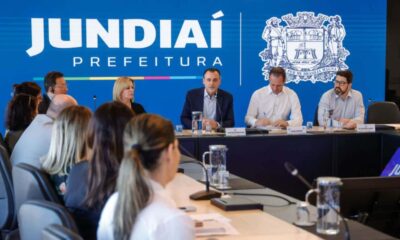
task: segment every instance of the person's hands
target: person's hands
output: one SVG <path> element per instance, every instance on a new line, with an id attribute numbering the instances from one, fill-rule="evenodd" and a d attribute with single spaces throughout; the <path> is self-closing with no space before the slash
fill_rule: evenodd
<path id="1" fill-rule="evenodd" d="M 269 119 L 263 118 L 264 119 L 259 119 L 255 122 L 255 126 L 266 126 L 271 124 L 271 121 Z"/>
<path id="2" fill-rule="evenodd" d="M 287 121 L 280 119 L 281 120 L 277 120 L 271 124 L 275 127 L 278 127 L 285 128 L 289 125 Z"/>
<path id="3" fill-rule="evenodd" d="M 209 124 L 210 125 L 213 130 L 214 128 L 214 130 L 218 128 L 218 124 L 215 120 L 211 119 L 207 119 L 203 118 L 203 129 L 205 129 L 207 124 Z"/>
<path id="4" fill-rule="evenodd" d="M 351 119 L 342 118 L 341 117 L 338 121 L 342 123 L 344 125 L 345 125 L 351 121 Z"/>
<path id="5" fill-rule="evenodd" d="M 355 129 L 357 125 L 356 123 L 352 121 L 349 121 L 345 124 L 343 124 L 343 128 L 348 129 Z"/>

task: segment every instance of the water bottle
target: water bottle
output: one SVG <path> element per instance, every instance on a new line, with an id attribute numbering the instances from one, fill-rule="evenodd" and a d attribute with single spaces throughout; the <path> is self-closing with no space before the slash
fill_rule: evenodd
<path id="1" fill-rule="evenodd" d="M 201 135 L 202 133 L 202 112 L 200 111 L 193 111 L 192 114 L 192 135 Z"/>
<path id="2" fill-rule="evenodd" d="M 333 132 L 334 128 L 333 127 L 333 120 L 332 118 L 333 110 L 331 110 L 325 109 L 324 115 L 325 127 L 325 131 L 328 132 Z"/>

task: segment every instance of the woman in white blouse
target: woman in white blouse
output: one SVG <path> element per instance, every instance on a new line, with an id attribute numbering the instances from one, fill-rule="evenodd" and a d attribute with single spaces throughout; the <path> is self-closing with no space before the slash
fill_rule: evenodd
<path id="1" fill-rule="evenodd" d="M 102 212 L 97 233 L 98 239 L 164 239 L 185 240 L 194 238 L 194 225 L 192 220 L 183 212 L 177 208 L 174 202 L 165 190 L 165 186 L 173 179 L 176 173 L 180 158 L 180 153 L 177 140 L 175 137 L 172 123 L 157 115 L 143 114 L 132 119 L 125 129 L 124 137 L 125 155 L 120 167 L 117 185 L 117 192 L 112 195 L 107 202 Z"/>

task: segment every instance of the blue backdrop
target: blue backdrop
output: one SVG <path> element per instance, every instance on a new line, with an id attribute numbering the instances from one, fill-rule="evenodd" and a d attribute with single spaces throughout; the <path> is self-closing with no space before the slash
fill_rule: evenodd
<path id="1" fill-rule="evenodd" d="M 97 95 L 97 106 L 112 99 L 112 82 L 105 77 L 130 76 L 150 78 L 136 82 L 136 100 L 145 106 L 147 111 L 160 114 L 170 119 L 177 125 L 184 100 L 186 91 L 202 85 L 201 75 L 204 69 L 213 65 L 222 71 L 222 88 L 232 93 L 234 97 L 235 120 L 238 126 L 244 126 L 244 118 L 251 95 L 256 89 L 266 85 L 262 70 L 264 63 L 259 55 L 269 44 L 261 37 L 267 21 L 273 17 L 280 19 L 285 15 L 306 11 L 325 15 L 329 17 L 339 15 L 347 34 L 342 41 L 343 46 L 350 53 L 343 61 L 355 73 L 353 88 L 362 91 L 366 106 L 369 100 L 384 100 L 386 35 L 386 1 L 378 0 L 353 1 L 343 0 L 330 1 L 312 0 L 297 1 L 291 0 L 212 1 L 208 0 L 196 1 L 173 0 L 167 1 L 139 0 L 133 1 L 24 1 L 5 2 L 0 9 L 0 67 L 1 71 L 0 118 L 4 120 L 6 107 L 10 97 L 13 83 L 36 80 L 42 86 L 40 80 L 48 71 L 57 70 L 64 73 L 68 82 L 69 92 L 81 104 L 94 109 L 93 96 Z M 299 81 L 287 85 L 297 92 L 301 102 L 304 121 L 312 120 L 316 106 L 322 93 L 332 87 L 332 82 L 324 82 Z M 31 48 L 33 36 L 40 36 L 43 32 L 44 51 L 37 50 L 31 57 L 26 51 Z M 69 48 L 59 48 L 70 39 L 74 39 Z M 57 31 L 57 21 L 61 22 L 61 40 Z M 162 76 L 165 80 L 154 80 L 153 76 Z M 0 131 L 4 132 L 4 121 L 1 122 Z M 279 26 L 287 26 L 283 19 Z M 98 76 L 101 80 L 88 80 Z M 132 31 L 134 24 L 141 25 Z M 40 38 L 34 42 L 40 45 Z M 101 37 L 97 37 L 96 32 L 100 32 Z M 43 22 L 43 31 L 39 27 Z M 49 37 L 50 31 L 53 39 Z"/>

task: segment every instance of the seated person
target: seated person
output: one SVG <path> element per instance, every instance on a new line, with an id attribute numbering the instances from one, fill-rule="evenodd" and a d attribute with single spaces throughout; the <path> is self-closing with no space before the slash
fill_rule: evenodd
<path id="1" fill-rule="evenodd" d="M 84 239 L 95 239 L 97 227 L 101 211 L 108 198 L 115 192 L 119 166 L 123 156 L 123 132 L 126 124 L 134 115 L 131 109 L 122 103 L 115 101 L 114 102 L 106 103 L 97 108 L 90 121 L 87 135 L 88 159 L 80 162 L 72 167 L 67 182 L 67 190 L 64 196 L 65 205 L 75 219 L 80 233 Z"/>
<path id="2" fill-rule="evenodd" d="M 269 73 L 269 85 L 261 88 L 255 91 L 252 96 L 249 105 L 245 119 L 246 124 L 251 127 L 257 127 L 270 126 L 284 128 L 288 126 L 301 126 L 303 121 L 299 99 L 296 93 L 288 87 L 284 86 L 286 78 L 286 74 L 284 69 L 280 67 L 273 67 Z"/>
<path id="3" fill-rule="evenodd" d="M 77 101 L 71 96 L 62 94 L 54 95 L 46 114 L 38 114 L 24 132 L 16 144 L 10 158 L 13 165 L 14 166 L 21 162 L 29 164 L 38 168 L 41 168 L 40 158 L 48 153 L 50 144 L 54 121 L 62 110 L 70 106 L 77 105 Z"/>
<path id="4" fill-rule="evenodd" d="M 355 125 L 364 123 L 364 117 L 365 111 L 362 94 L 359 91 L 352 89 L 353 76 L 351 70 L 345 70 L 336 72 L 336 79 L 334 82 L 334 88 L 324 93 L 321 98 L 318 107 L 318 121 L 320 126 L 325 126 L 327 118 L 332 117 L 334 127 L 341 127 L 349 129 L 353 129 L 357 127 Z"/>
<path id="5" fill-rule="evenodd" d="M 146 112 L 142 105 L 136 102 L 134 102 L 134 96 L 135 84 L 133 80 L 131 78 L 127 77 L 118 77 L 114 84 L 113 91 L 113 99 L 114 101 L 118 101 L 123 103 L 133 110 L 136 115 L 141 114 Z"/>
<path id="6" fill-rule="evenodd" d="M 187 240 L 194 239 L 194 224 L 190 217 L 177 208 L 174 201 L 165 189 L 166 185 L 174 179 L 180 159 L 179 143 L 175 137 L 172 123 L 157 115 L 143 114 L 131 120 L 125 129 L 124 139 L 125 155 L 120 166 L 116 192 L 108 200 L 102 212 L 97 233 L 98 240 L 125 239 L 162 239 Z"/>
<path id="7" fill-rule="evenodd" d="M 5 142 L 10 154 L 14 148 L 16 143 L 24 131 L 34 119 L 38 113 L 38 106 L 42 100 L 41 89 L 39 85 L 34 82 L 22 82 L 24 83 L 14 85 L 13 96 L 11 100 L 8 105 L 6 116 L 6 129 Z"/>
<path id="8" fill-rule="evenodd" d="M 234 127 L 233 98 L 231 94 L 219 88 L 221 81 L 220 71 L 215 68 L 209 68 L 204 71 L 203 76 L 203 81 L 204 87 L 190 90 L 187 94 L 181 116 L 181 120 L 182 124 L 185 129 L 192 129 L 192 111 L 199 111 L 203 112 L 203 129 L 208 123 L 213 129 L 229 127 Z"/>
<path id="9" fill-rule="evenodd" d="M 50 71 L 52 72 L 48 72 L 44 78 L 44 85 L 46 93 L 43 94 L 43 102 L 42 100 L 39 106 L 39 114 L 45 114 L 49 108 L 50 104 L 53 99 L 55 95 L 62 94 L 66 94 L 68 93 L 68 89 L 63 73 L 55 71 Z"/>
<path id="10" fill-rule="evenodd" d="M 56 190 L 62 200 L 66 190 L 66 181 L 71 168 L 77 163 L 85 159 L 86 159 L 86 134 L 89 121 L 91 117 L 91 113 L 88 108 L 81 106 L 71 106 L 64 109 L 60 114 L 55 121 L 52 133 L 49 151 L 48 154 L 41 159 L 42 165 L 42 169 L 50 175 Z"/>

